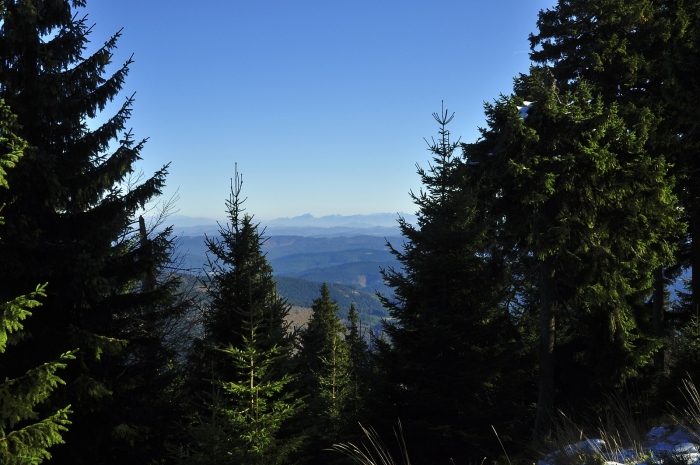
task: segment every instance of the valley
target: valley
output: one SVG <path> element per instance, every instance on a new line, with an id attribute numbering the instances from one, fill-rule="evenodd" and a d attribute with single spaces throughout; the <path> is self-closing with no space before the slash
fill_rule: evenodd
<path id="1" fill-rule="evenodd" d="M 318 234 L 324 231 L 330 235 L 274 235 L 266 236 L 262 249 L 273 269 L 278 292 L 293 307 L 292 326 L 302 326 L 310 314 L 309 310 L 314 299 L 318 298 L 320 286 L 324 281 L 328 284 L 332 299 L 338 302 L 340 308 L 339 317 L 345 321 L 350 305 L 354 304 L 360 316 L 360 325 L 374 332 L 380 330 L 380 321 L 388 316 L 377 295 L 391 296 L 391 289 L 384 284 L 381 274 L 382 269 L 397 268 L 401 265 L 390 251 L 387 242 L 399 248 L 404 239 L 397 235 L 391 236 L 371 235 L 377 229 L 382 232 L 395 232 L 396 228 L 364 224 L 361 231 L 371 233 L 351 236 L 336 236 L 337 229 L 330 227 L 313 226 L 309 228 L 297 224 L 283 225 L 277 227 L 296 228 L 296 232 L 307 234 Z M 207 235 L 181 236 L 177 239 L 177 251 L 181 258 L 181 266 L 188 274 L 201 275 L 207 272 L 207 251 L 205 237 L 216 238 L 221 237 L 212 233 L 212 226 L 193 226 L 190 231 L 209 231 Z"/>

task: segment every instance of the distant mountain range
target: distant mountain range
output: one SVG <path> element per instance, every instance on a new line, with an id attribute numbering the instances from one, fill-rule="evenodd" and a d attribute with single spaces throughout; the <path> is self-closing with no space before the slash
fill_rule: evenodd
<path id="1" fill-rule="evenodd" d="M 352 215 L 348 216 L 338 215 L 330 215 L 316 218 L 312 215 L 308 214 L 290 218 L 280 218 L 263 223 L 269 228 L 286 227 L 308 227 L 323 228 L 346 227 L 366 228 L 381 227 L 396 227 L 398 216 L 402 217 L 411 223 L 415 223 L 416 217 L 415 215 L 391 213 L 378 213 L 366 215 Z"/>
<path id="2" fill-rule="evenodd" d="M 384 284 L 380 269 L 400 268 L 400 264 L 390 252 L 386 240 L 399 249 L 403 241 L 402 237 L 381 237 L 371 236 L 335 237 L 271 236 L 263 245 L 262 249 L 273 269 L 278 291 L 292 306 L 309 308 L 313 300 L 319 297 L 319 289 L 322 282 L 328 283 L 332 298 L 338 301 L 341 318 L 345 318 L 351 302 L 355 304 L 364 326 L 371 328 L 375 332 L 379 330 L 379 322 L 389 314 L 382 306 L 376 293 L 391 297 L 393 291 Z M 177 254 L 181 256 L 180 266 L 193 275 L 201 275 L 206 272 L 207 250 L 203 236 L 185 237 L 177 239 Z M 216 239 L 220 236 L 208 236 Z"/>
<path id="3" fill-rule="evenodd" d="M 360 235 L 382 236 L 399 236 L 400 232 L 397 223 L 399 215 L 412 224 L 416 224 L 416 216 L 412 214 L 382 213 L 377 214 L 344 216 L 340 215 L 330 215 L 317 218 L 309 214 L 288 218 L 281 218 L 260 222 L 260 227 L 265 229 L 265 236 L 293 235 L 311 237 L 348 237 Z M 181 236 L 189 236 L 212 235 L 218 233 L 219 227 L 215 219 L 197 218 L 179 215 L 169 216 L 166 223 L 173 225 L 175 234 Z"/>

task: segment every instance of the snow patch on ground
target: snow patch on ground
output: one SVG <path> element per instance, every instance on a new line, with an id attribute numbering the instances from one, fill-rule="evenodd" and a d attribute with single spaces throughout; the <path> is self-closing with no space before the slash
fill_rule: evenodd
<path id="1" fill-rule="evenodd" d="M 607 446 L 603 439 L 588 439 L 579 443 L 566 446 L 565 448 L 548 455 L 542 460 L 538 461 L 538 465 L 556 465 L 561 454 L 572 455 L 594 455 L 601 456 L 605 461 L 605 465 L 657 464 L 662 465 L 671 458 L 674 465 L 679 465 L 685 459 L 688 465 L 700 465 L 700 435 L 680 426 L 673 427 L 662 426 L 651 429 L 647 435 L 647 440 L 636 449 L 622 449 L 611 452 L 603 452 Z"/>

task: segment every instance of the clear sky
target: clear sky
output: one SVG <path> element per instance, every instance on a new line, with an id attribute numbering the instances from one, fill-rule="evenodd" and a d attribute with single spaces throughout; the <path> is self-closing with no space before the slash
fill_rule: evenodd
<path id="1" fill-rule="evenodd" d="M 124 27 L 113 62 L 115 66 L 134 54 L 134 63 L 123 89 L 123 98 L 136 91 L 136 100 L 130 125 L 136 138 L 149 137 L 139 168 L 147 174 L 172 161 L 164 198 L 178 194 L 177 208 L 182 215 L 222 219 L 235 163 L 243 176 L 247 210 L 261 220 L 301 215 L 356 214 L 416 211 L 407 192 L 421 188 L 414 164 L 426 165 L 430 155 L 423 139 L 436 135 L 437 126 L 430 113 L 440 110 L 441 100 L 456 116 L 449 129 L 467 143 L 476 139 L 478 126 L 484 125 L 483 104 L 511 91 L 513 77 L 528 70 L 529 33 L 535 31 L 538 10 L 553 7 L 555 0 L 425 1 L 403 0 L 306 1 L 178 0 L 89 0 L 85 11 L 93 28 L 90 48 L 101 45 L 111 34 Z"/>

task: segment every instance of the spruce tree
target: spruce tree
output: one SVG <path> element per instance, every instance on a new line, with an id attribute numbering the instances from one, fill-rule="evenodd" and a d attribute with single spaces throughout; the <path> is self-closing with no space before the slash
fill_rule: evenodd
<path id="1" fill-rule="evenodd" d="M 231 379 L 226 381 L 218 379 L 210 379 L 211 391 L 207 399 L 205 411 L 195 415 L 195 419 L 189 427 L 191 444 L 187 450 L 179 454 L 179 464 L 245 464 L 260 465 L 289 463 L 289 457 L 300 448 L 304 436 L 297 434 L 290 438 L 281 437 L 282 428 L 302 410 L 303 402 L 287 389 L 292 379 L 291 375 L 279 370 L 281 349 L 278 345 L 267 349 L 261 348 L 259 330 L 262 323 L 262 312 L 258 310 L 254 313 L 248 313 L 241 329 L 243 339 L 241 347 L 230 346 L 220 352 L 221 360 L 230 365 Z"/>
<path id="2" fill-rule="evenodd" d="M 660 70 L 668 72 L 663 76 L 668 84 L 664 88 L 664 101 L 667 105 L 666 113 L 673 124 L 671 133 L 677 142 L 672 153 L 673 170 L 679 180 L 678 187 L 679 197 L 684 208 L 684 221 L 688 224 L 687 233 L 684 237 L 679 248 L 679 260 L 683 267 L 691 269 L 690 300 L 683 308 L 685 315 L 696 315 L 700 309 L 700 178 L 700 162 L 697 155 L 700 150 L 700 138 L 697 131 L 698 111 L 698 90 L 697 74 L 700 70 L 700 3 L 692 2 L 673 2 L 667 5 L 660 4 L 669 25 L 668 46 L 664 48 L 664 62 Z"/>
<path id="3" fill-rule="evenodd" d="M 284 436 L 283 427 L 300 412 L 303 404 L 290 389 L 292 378 L 290 360 L 294 338 L 285 319 L 290 308 L 277 293 L 270 266 L 261 250 L 264 240 L 252 216 L 245 214 L 241 195 L 242 179 L 236 172 L 227 203 L 228 223 L 220 228 L 220 237 L 206 238 L 210 256 L 208 277 L 203 281 L 210 301 L 204 316 L 204 335 L 197 343 L 196 351 L 192 357 L 195 380 L 192 385 L 203 391 L 193 393 L 207 402 L 198 408 L 192 428 L 192 443 L 181 457 L 183 463 L 288 464 L 289 456 L 299 448 L 303 437 L 297 433 Z"/>
<path id="4" fill-rule="evenodd" d="M 49 281 L 45 299 L 24 328 L 33 337 L 24 343 L 22 360 L 14 359 L 5 364 L 8 376 L 19 376 L 25 363 L 35 366 L 78 346 L 77 360 L 65 370 L 66 387 L 56 390 L 56 405 L 73 404 L 72 427 L 65 437 L 68 444 L 57 452 L 54 460 L 75 463 L 148 462 L 163 453 L 163 427 L 171 422 L 165 418 L 172 415 L 170 400 L 160 396 L 172 373 L 167 363 L 173 354 L 163 344 L 161 328 L 180 308 L 172 307 L 176 281 L 158 273 L 156 286 L 141 286 L 168 261 L 172 244 L 167 231 L 141 238 L 134 214 L 162 191 L 167 168 L 140 182 L 129 182 L 145 141 L 136 141 L 126 127 L 134 98 L 127 98 L 118 112 L 94 129 L 89 128 L 109 102 L 118 96 L 131 64 L 130 59 L 106 77 L 119 34 L 112 36 L 91 56 L 83 56 L 91 28 L 80 8 L 86 6 L 83 0 L 24 0 L 3 2 L 0 20 L 0 95 L 17 115 L 17 135 L 28 142 L 24 160 L 6 176 L 13 190 L 0 193 L 0 203 L 5 205 L 6 224 L 0 249 L 0 301 L 10 301 L 14 289 L 24 289 Z"/>
<path id="5" fill-rule="evenodd" d="M 693 241 L 692 237 L 700 237 L 700 217 L 697 213 L 698 186 L 695 129 L 695 104 L 691 101 L 695 93 L 694 46 L 697 36 L 698 7 L 694 2 L 667 2 L 651 0 L 598 0 L 590 1 L 568 0 L 558 2 L 556 6 L 541 12 L 538 21 L 538 32 L 530 37 L 532 48 L 531 59 L 540 66 L 548 66 L 563 91 L 583 80 L 594 86 L 604 104 L 615 104 L 619 115 L 630 126 L 641 124 L 647 127 L 646 152 L 669 166 L 669 179 L 675 178 L 675 193 L 679 202 L 679 212 L 686 227 L 686 235 L 681 229 L 665 240 L 678 242 L 676 263 L 662 263 L 654 273 L 655 278 L 652 310 L 655 336 L 662 338 L 667 331 L 667 322 L 678 318 L 678 312 L 670 313 L 662 295 L 669 279 L 677 278 L 679 268 L 696 263 L 692 270 L 700 270 L 700 240 Z M 663 375 L 663 348 L 655 356 L 656 373 Z M 700 284 L 700 271 L 695 280 Z"/>
<path id="6" fill-rule="evenodd" d="M 369 387 L 371 371 L 371 356 L 368 344 L 362 332 L 359 315 L 353 302 L 351 304 L 348 314 L 348 325 L 345 339 L 347 343 L 350 363 L 350 379 L 349 396 L 346 410 L 347 422 L 350 426 L 359 423 L 361 418 L 365 404 L 365 400 L 369 394 Z"/>
<path id="7" fill-rule="evenodd" d="M 416 227 L 400 218 L 399 224 L 405 240 L 402 249 L 391 247 L 403 268 L 384 270 L 385 281 L 394 291 L 394 299 L 382 299 L 391 316 L 384 325 L 389 344 L 378 344 L 380 368 L 385 383 L 372 410 L 382 411 L 385 422 L 400 417 L 413 460 L 435 463 L 452 459 L 459 464 L 498 454 L 498 445 L 490 427 L 494 424 L 506 439 L 519 427 L 512 419 L 512 411 L 528 409 L 507 392 L 523 392 L 523 386 L 512 386 L 502 382 L 506 372 L 512 381 L 523 381 L 527 378 L 516 365 L 518 340 L 516 314 L 508 303 L 510 272 L 496 239 L 496 230 L 477 195 L 482 188 L 477 165 L 463 158 L 459 141 L 451 140 L 447 126 L 454 117 L 445 110 L 433 115 L 439 125 L 439 138 L 428 143 L 432 159 L 428 169 L 418 168 L 424 186 L 418 194 L 410 193 L 418 209 Z"/>
<path id="8" fill-rule="evenodd" d="M 338 315 L 339 308 L 336 302 L 332 300 L 328 286 L 324 282 L 320 289 L 320 296 L 313 301 L 311 317 L 306 328 L 300 333 L 300 346 L 297 356 L 299 375 L 299 391 L 308 395 L 305 414 L 306 426 L 310 432 L 310 443 L 306 448 L 311 463 L 325 463 L 321 458 L 321 451 L 344 437 L 348 428 L 346 412 L 351 390 L 351 365 L 349 348 L 345 337 L 346 333 Z"/>
<path id="9" fill-rule="evenodd" d="M 241 347 L 246 332 L 240 333 L 248 314 L 258 312 L 264 317 L 259 323 L 260 345 L 266 348 L 277 346 L 289 357 L 294 345 L 294 334 L 289 331 L 289 324 L 286 320 L 290 306 L 277 294 L 272 269 L 262 250 L 264 231 L 260 231 L 252 216 L 246 214 L 243 205 L 245 198 L 241 197 L 242 180 L 237 171 L 231 187 L 231 194 L 226 203 L 228 223 L 220 228 L 218 237 L 207 237 L 206 241 L 209 252 L 206 278 L 203 283 L 210 301 L 203 318 L 204 336 L 201 342 L 207 350 L 217 350 L 228 346 Z M 225 368 L 216 374 L 224 375 Z"/>
<path id="10" fill-rule="evenodd" d="M 469 159 L 479 164 L 491 187 L 487 194 L 490 212 L 499 224 L 498 240 L 515 258 L 522 279 L 521 300 L 534 303 L 539 319 L 539 395 L 535 432 L 538 437 L 548 431 L 550 415 L 559 408 L 579 407 L 583 398 L 592 405 L 601 400 L 604 392 L 619 390 L 626 381 L 640 375 L 659 343 L 649 336 L 649 316 L 645 314 L 644 299 L 650 295 L 652 270 L 672 260 L 673 244 L 668 241 L 678 230 L 676 205 L 666 162 L 646 152 L 646 142 L 655 119 L 651 112 L 639 110 L 639 120 L 633 125 L 620 116 L 616 103 L 607 104 L 594 87 L 585 81 L 567 84 L 568 91 L 561 91 L 559 83 L 547 68 L 533 68 L 516 81 L 515 94 L 486 107 L 488 127 L 482 131 L 482 139 L 468 148 Z"/>

